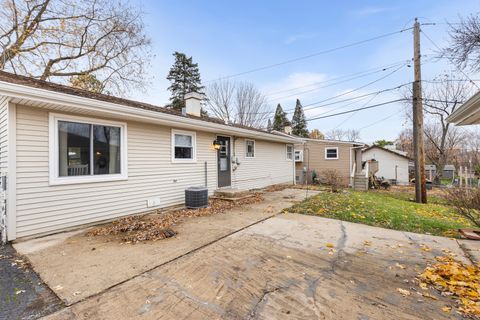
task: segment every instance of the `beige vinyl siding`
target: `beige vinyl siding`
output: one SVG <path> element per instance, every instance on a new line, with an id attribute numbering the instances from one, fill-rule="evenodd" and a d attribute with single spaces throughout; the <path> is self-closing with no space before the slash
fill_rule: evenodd
<path id="1" fill-rule="evenodd" d="M 304 146 L 300 145 L 295 146 L 295 150 L 304 150 L 304 158 L 303 162 L 296 162 L 296 170 L 299 171 L 303 170 L 304 166 L 308 166 L 309 171 L 315 170 L 321 178 L 322 170 L 330 169 L 337 170 L 341 176 L 346 186 L 350 183 L 350 178 L 353 162 L 352 144 L 344 143 L 339 143 L 327 141 L 307 141 Z M 325 149 L 330 147 L 338 149 L 338 159 L 325 159 Z"/>
<path id="2" fill-rule="evenodd" d="M 2 175 L 8 173 L 8 114 L 8 105 L 9 105 L 7 97 L 0 96 L 0 172 Z"/>
<path id="3" fill-rule="evenodd" d="M 46 110 L 24 106 L 17 106 L 17 182 L 16 186 L 17 220 L 17 237 L 22 237 L 61 230 L 79 225 L 97 222 L 153 209 L 146 206 L 147 199 L 160 196 L 161 208 L 184 203 L 184 189 L 190 186 L 203 186 L 205 181 L 204 168 L 206 160 L 208 165 L 208 185 L 210 193 L 217 187 L 216 170 L 216 153 L 211 145 L 215 135 L 210 133 L 196 132 L 197 163 L 171 163 L 171 128 L 138 122 L 127 122 L 128 160 L 128 180 L 64 185 L 49 185 L 49 130 L 49 114 Z"/>
<path id="4" fill-rule="evenodd" d="M 235 154 L 233 160 L 236 156 L 241 164 L 232 173 L 232 186 L 241 189 L 246 189 L 261 188 L 270 185 L 282 183 L 293 183 L 293 160 L 286 160 L 286 144 L 282 143 L 268 142 L 260 140 L 255 140 L 255 154 L 254 158 L 246 158 L 246 143 L 244 138 L 238 138 L 235 142 Z"/>
<path id="5" fill-rule="evenodd" d="M 128 180 L 62 185 L 49 185 L 49 114 L 47 110 L 17 104 L 16 113 L 16 220 L 16 238 L 55 232 L 82 225 L 100 222 L 127 215 L 148 211 L 156 208 L 147 208 L 147 199 L 159 196 L 161 203 L 160 208 L 184 203 L 184 189 L 191 186 L 203 186 L 205 182 L 205 160 L 208 168 L 208 186 L 210 194 L 217 188 L 217 158 L 211 142 L 216 138 L 216 134 L 196 131 L 196 147 L 197 161 L 193 163 L 171 163 L 171 127 L 128 121 L 127 125 L 128 163 Z M 241 163 L 232 174 L 232 186 L 244 189 L 258 188 L 273 184 L 293 182 L 293 161 L 286 159 L 286 144 L 255 140 L 255 158 L 245 159 L 245 139 L 239 137 L 235 143 L 235 154 Z M 172 128 L 182 130 L 186 128 Z"/>

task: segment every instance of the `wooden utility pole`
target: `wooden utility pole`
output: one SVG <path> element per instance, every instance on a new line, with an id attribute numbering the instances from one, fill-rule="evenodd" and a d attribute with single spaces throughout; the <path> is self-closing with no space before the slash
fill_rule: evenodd
<path id="1" fill-rule="evenodd" d="M 421 85 L 421 65 L 420 42 L 420 24 L 416 17 L 413 29 L 414 37 L 414 71 L 413 94 L 413 142 L 414 150 L 415 172 L 415 188 L 416 202 L 421 203 L 427 203 L 425 168 L 424 139 L 423 138 L 424 133 L 423 114 L 422 92 Z"/>

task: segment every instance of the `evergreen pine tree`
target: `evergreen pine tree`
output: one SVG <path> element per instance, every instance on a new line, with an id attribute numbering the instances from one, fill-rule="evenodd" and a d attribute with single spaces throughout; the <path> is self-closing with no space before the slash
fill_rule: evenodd
<path id="1" fill-rule="evenodd" d="M 283 131 L 286 125 L 290 123 L 289 122 L 286 116 L 286 114 L 283 110 L 280 104 L 278 104 L 276 109 L 273 122 L 272 129 L 278 131 Z"/>
<path id="2" fill-rule="evenodd" d="M 308 137 L 308 134 L 307 123 L 303 109 L 303 107 L 301 104 L 299 99 L 296 100 L 296 105 L 294 113 L 292 119 L 292 134 L 295 135 L 302 137 Z"/>
<path id="3" fill-rule="evenodd" d="M 187 57 L 184 53 L 174 52 L 175 61 L 169 72 L 167 78 L 171 83 L 170 87 L 168 88 L 172 94 L 170 99 L 171 103 L 170 108 L 180 111 L 185 106 L 184 97 L 186 93 L 194 92 L 203 94 L 204 86 L 201 85 L 201 80 L 197 62 L 193 63 L 192 57 Z"/>

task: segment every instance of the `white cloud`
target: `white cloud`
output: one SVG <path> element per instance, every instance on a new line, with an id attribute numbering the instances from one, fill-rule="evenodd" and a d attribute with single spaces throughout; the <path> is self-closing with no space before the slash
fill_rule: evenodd
<path id="1" fill-rule="evenodd" d="M 285 44 L 288 45 L 292 44 L 300 40 L 306 40 L 315 38 L 318 35 L 315 33 L 300 33 L 302 34 L 297 34 L 288 36 L 284 41 Z"/>
<path id="2" fill-rule="evenodd" d="M 394 8 L 381 7 L 371 6 L 367 6 L 369 7 L 364 7 L 357 10 L 350 11 L 350 15 L 356 16 L 359 17 L 367 17 L 373 15 L 378 14 L 383 12 L 392 10 Z"/>

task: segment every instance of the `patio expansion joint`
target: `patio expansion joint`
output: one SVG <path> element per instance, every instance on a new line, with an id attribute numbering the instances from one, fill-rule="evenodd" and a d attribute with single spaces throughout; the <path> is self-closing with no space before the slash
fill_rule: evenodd
<path id="1" fill-rule="evenodd" d="M 256 221 L 255 222 L 235 230 L 216 239 L 211 241 L 191 250 L 173 258 L 160 264 L 154 266 L 138 274 L 114 284 L 100 291 L 89 296 L 83 298 L 70 304 L 68 304 L 64 301 L 66 307 L 70 307 L 78 304 L 92 298 L 98 297 L 112 289 L 117 287 L 131 280 L 135 279 L 144 275 L 156 269 L 178 260 L 182 258 L 192 254 L 220 241 L 228 237 L 240 232 L 253 226 L 259 224 L 276 216 L 280 214 L 280 212 L 266 217 Z"/>
<path id="2" fill-rule="evenodd" d="M 456 242 L 459 247 L 463 253 L 465 257 L 469 260 L 472 265 L 474 265 L 476 264 L 475 259 L 471 253 L 469 251 L 463 244 L 458 241 L 458 239 L 455 239 Z"/>

